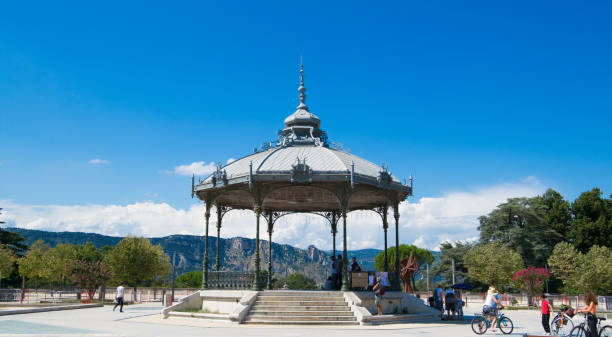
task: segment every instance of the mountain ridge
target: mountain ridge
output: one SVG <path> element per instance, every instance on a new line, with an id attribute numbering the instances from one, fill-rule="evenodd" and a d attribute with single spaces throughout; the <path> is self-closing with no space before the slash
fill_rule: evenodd
<path id="1" fill-rule="evenodd" d="M 323 283 L 327 275 L 331 251 L 322 250 L 311 244 L 305 249 L 286 244 L 272 243 L 272 265 L 273 273 L 283 277 L 287 273 L 299 272 L 314 280 L 318 283 Z M 195 235 L 174 234 L 169 236 L 148 238 L 152 244 L 159 244 L 170 258 L 175 254 L 178 273 L 202 269 L 204 245 L 204 237 Z M 100 249 L 105 245 L 114 246 L 125 237 L 105 235 L 94 233 L 62 231 L 58 232 L 35 230 L 13 227 L 3 229 L 17 233 L 26 239 L 28 246 L 40 238 L 53 247 L 60 243 L 83 244 L 90 242 Z M 220 238 L 220 262 L 221 270 L 243 271 L 254 270 L 255 239 L 240 237 Z M 376 249 L 348 250 L 349 258 L 355 256 L 363 270 L 374 270 L 374 257 L 383 250 Z M 209 269 L 214 271 L 216 262 L 216 237 L 209 236 L 208 241 Z M 261 269 L 267 270 L 269 244 L 267 240 L 260 240 Z M 342 254 L 341 250 L 335 254 Z"/>

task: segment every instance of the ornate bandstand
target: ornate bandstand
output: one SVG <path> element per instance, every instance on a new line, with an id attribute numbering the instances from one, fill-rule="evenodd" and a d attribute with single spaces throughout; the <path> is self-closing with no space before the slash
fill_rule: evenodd
<path id="1" fill-rule="evenodd" d="M 306 104 L 303 67 L 300 68 L 299 103 L 296 111 L 287 117 L 284 122 L 285 127 L 279 134 L 278 142 L 223 166 L 219 166 L 213 174 L 196 182 L 192 176 L 192 194 L 205 203 L 205 245 L 203 267 L 203 289 L 209 288 L 209 265 L 208 246 L 209 222 L 212 210 L 216 212 L 217 243 L 216 272 L 220 272 L 219 239 L 223 216 L 231 210 L 252 210 L 255 214 L 256 237 L 253 291 L 264 288 L 264 280 L 260 280 L 260 218 L 266 219 L 267 226 L 269 254 L 267 288 L 272 288 L 272 234 L 276 220 L 288 214 L 305 213 L 320 215 L 328 220 L 331 227 L 334 256 L 336 252 L 336 236 L 338 232 L 338 222 L 342 221 L 344 271 L 342 285 L 343 292 L 349 290 L 347 246 L 347 214 L 352 211 L 365 210 L 376 211 L 381 217 L 384 237 L 385 271 L 389 268 L 387 262 L 387 238 L 389 209 L 392 208 L 395 222 L 395 246 L 399 247 L 399 204 L 412 194 L 412 178 L 409 184 L 404 184 L 383 167 L 330 145 L 325 132 L 320 128 L 321 120 L 311 112 Z M 396 287 L 400 284 L 399 273 L 395 272 L 391 281 Z M 395 254 L 395 271 L 401 270 L 399 256 Z"/>

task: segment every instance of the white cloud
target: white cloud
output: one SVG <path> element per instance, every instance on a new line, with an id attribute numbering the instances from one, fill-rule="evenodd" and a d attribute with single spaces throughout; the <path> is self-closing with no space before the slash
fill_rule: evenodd
<path id="1" fill-rule="evenodd" d="M 93 165 L 110 164 L 110 161 L 102 159 L 96 158 L 95 159 L 91 159 L 88 163 Z"/>
<path id="2" fill-rule="evenodd" d="M 180 175 L 191 176 L 192 174 L 199 175 L 208 175 L 215 171 L 216 167 L 214 161 L 207 164 L 203 161 L 199 161 L 197 162 L 192 162 L 191 164 L 175 166 L 173 172 Z"/>
<path id="3" fill-rule="evenodd" d="M 195 204 L 186 209 L 176 209 L 166 203 L 141 202 L 125 205 L 78 205 L 70 206 L 48 205 L 22 205 L 7 201 L 1 201 L 4 208 L 3 220 L 8 226 L 57 231 L 81 231 L 120 236 L 131 234 L 153 237 L 175 234 L 189 234 L 200 235 L 204 233 L 202 204 Z M 512 197 L 534 196 L 544 191 L 544 187 L 535 178 L 517 183 L 500 184 L 471 191 L 452 192 L 438 198 L 423 197 L 416 202 L 405 202 L 400 205 L 400 242 L 413 244 L 435 250 L 443 241 L 473 240 L 478 238 L 478 217 L 487 214 L 499 204 Z M 331 249 L 331 228 L 326 219 L 316 215 L 296 214 L 283 217 L 276 222 L 273 234 L 273 241 L 293 245 L 304 248 L 312 244 L 323 249 Z M 350 212 L 347 219 L 347 240 L 349 249 L 382 248 L 384 240 L 380 216 L 373 211 Z M 239 236 L 253 238 L 255 234 L 255 218 L 252 211 L 235 211 L 225 214 L 221 231 L 222 238 Z M 395 245 L 395 224 L 390 211 L 388 235 L 389 246 Z M 260 238 L 268 240 L 266 221 L 260 221 Z M 337 248 L 342 249 L 342 223 L 338 227 Z M 209 229 L 214 233 L 216 219 L 213 210 Z"/>
<path id="4" fill-rule="evenodd" d="M 203 161 L 199 161 L 197 162 L 193 162 L 189 164 L 175 166 L 172 171 L 165 169 L 159 172 L 167 174 L 173 173 L 181 175 L 190 176 L 194 174 L 198 176 L 206 176 L 214 172 L 217 166 L 215 162 L 210 162 L 207 164 Z M 228 164 L 236 160 L 234 158 L 230 158 L 225 162 Z"/>

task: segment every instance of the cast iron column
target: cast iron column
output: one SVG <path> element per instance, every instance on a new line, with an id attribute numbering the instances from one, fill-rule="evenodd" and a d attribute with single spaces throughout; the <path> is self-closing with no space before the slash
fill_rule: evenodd
<path id="1" fill-rule="evenodd" d="M 222 212 L 221 207 L 222 206 L 218 205 L 216 206 L 217 212 L 217 230 L 216 251 L 216 266 L 215 268 L 218 273 L 220 270 L 220 231 L 222 223 Z"/>
<path id="2" fill-rule="evenodd" d="M 271 290 L 272 288 L 272 240 L 273 224 L 274 226 L 272 211 L 268 212 L 268 223 L 269 245 L 269 253 L 268 270 L 267 289 Z"/>
<path id="3" fill-rule="evenodd" d="M 343 276 L 341 291 L 350 291 L 349 285 L 348 274 L 348 260 L 347 255 L 348 257 L 347 246 L 347 223 L 346 219 L 347 215 L 346 210 L 342 210 L 343 224 L 343 272 L 342 270 Z"/>
<path id="4" fill-rule="evenodd" d="M 333 251 L 332 256 L 335 257 L 336 257 L 336 245 L 337 225 L 338 219 L 336 216 L 336 212 L 332 212 L 332 222 L 331 222 L 333 241 Z"/>
<path id="5" fill-rule="evenodd" d="M 395 244 L 396 248 L 395 261 L 395 268 L 394 281 L 395 283 L 394 288 L 397 290 L 401 290 L 400 281 L 400 273 L 401 269 L 400 265 L 399 246 L 399 220 L 400 216 L 399 211 L 399 204 L 395 202 L 394 208 L 395 228 L 396 232 L 395 233 L 395 239 L 396 243 Z"/>
<path id="6" fill-rule="evenodd" d="M 388 256 L 388 238 L 387 234 L 388 228 L 388 222 L 387 218 L 388 212 L 388 207 L 384 205 L 382 217 L 383 222 L 384 238 L 384 271 L 389 273 Z"/>
<path id="7" fill-rule="evenodd" d="M 259 275 L 260 269 L 260 244 L 259 235 L 261 208 L 259 205 L 255 206 L 256 222 L 256 235 L 255 258 L 255 272 L 254 283 L 252 289 L 256 291 L 261 290 L 260 287 Z"/>
<path id="8" fill-rule="evenodd" d="M 203 278 L 202 289 L 207 289 L 208 287 L 208 265 L 209 261 L 208 252 L 208 243 L 209 229 L 210 207 L 209 203 L 207 201 L 206 205 L 205 218 L 205 237 L 204 250 L 203 273 Z"/>

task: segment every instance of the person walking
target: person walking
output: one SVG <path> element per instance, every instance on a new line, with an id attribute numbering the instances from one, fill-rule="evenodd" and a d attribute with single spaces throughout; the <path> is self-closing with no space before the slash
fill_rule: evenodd
<path id="1" fill-rule="evenodd" d="M 545 293 L 540 296 L 541 298 L 541 313 L 542 325 L 545 331 L 545 335 L 550 335 L 550 323 L 549 325 L 550 318 L 550 314 L 553 309 L 546 297 Z"/>
<path id="2" fill-rule="evenodd" d="M 584 293 L 585 299 L 585 305 L 583 308 L 576 310 L 576 313 L 581 312 L 586 313 L 587 319 L 588 330 L 588 334 L 586 337 L 598 337 L 596 310 L 597 310 L 598 302 L 597 296 L 590 291 Z"/>
<path id="3" fill-rule="evenodd" d="M 124 300 L 123 301 L 124 295 L 124 288 L 123 283 L 120 283 L 118 287 L 117 288 L 116 298 L 117 302 L 114 307 L 113 310 L 114 312 L 118 305 L 119 307 L 120 305 L 120 312 L 123 312 L 123 308 Z"/>

